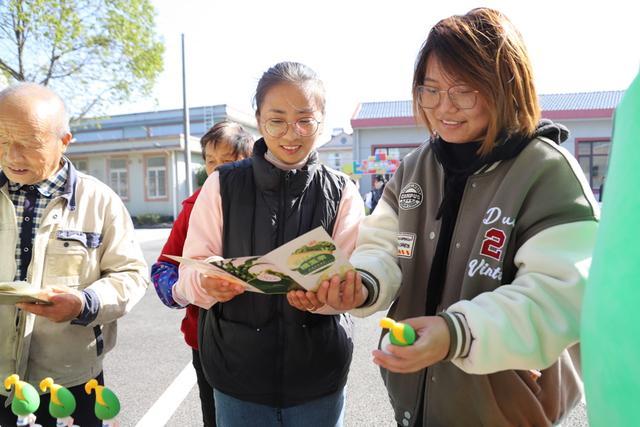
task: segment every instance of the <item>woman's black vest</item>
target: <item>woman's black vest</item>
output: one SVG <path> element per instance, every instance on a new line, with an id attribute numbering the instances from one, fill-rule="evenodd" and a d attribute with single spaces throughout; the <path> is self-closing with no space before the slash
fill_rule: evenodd
<path id="1" fill-rule="evenodd" d="M 279 407 L 289 407 L 328 395 L 341 389 L 346 383 L 352 352 L 351 321 L 348 315 L 317 315 L 291 307 L 283 295 L 272 296 L 250 292 L 246 292 L 228 302 L 215 304 L 210 310 L 201 310 L 198 329 L 200 354 L 205 375 L 213 387 L 238 399 Z M 312 152 L 306 165 L 302 170 L 282 171 L 263 159 L 267 147 L 262 139 L 255 144 L 252 158 L 219 168 L 223 218 L 223 254 L 225 258 L 266 254 L 271 250 L 318 226 L 323 226 L 328 233 L 332 234 L 346 178 L 319 164 L 316 153 Z"/>

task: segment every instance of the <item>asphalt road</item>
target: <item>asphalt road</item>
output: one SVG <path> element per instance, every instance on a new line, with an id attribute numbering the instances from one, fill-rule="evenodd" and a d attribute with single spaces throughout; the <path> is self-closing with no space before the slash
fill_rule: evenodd
<path id="1" fill-rule="evenodd" d="M 137 426 L 202 426 L 199 399 L 189 365 L 191 361 L 191 351 L 184 342 L 179 326 L 183 315 L 183 311 L 167 309 L 159 301 L 151 287 L 144 297 L 129 314 L 118 322 L 118 342 L 116 348 L 105 358 L 105 383 L 119 395 L 122 408 L 118 419 L 122 427 Z M 347 401 L 345 423 L 346 427 L 367 426 L 395 426 L 390 405 L 377 368 L 371 361 L 370 352 L 376 345 L 379 331 L 378 320 L 385 313 L 379 313 L 366 319 L 355 319 L 355 349 L 347 389 Z M 155 261 L 168 235 L 168 229 L 136 230 L 149 266 Z M 563 426 L 588 426 L 583 405 L 572 413 L 570 418 Z"/>

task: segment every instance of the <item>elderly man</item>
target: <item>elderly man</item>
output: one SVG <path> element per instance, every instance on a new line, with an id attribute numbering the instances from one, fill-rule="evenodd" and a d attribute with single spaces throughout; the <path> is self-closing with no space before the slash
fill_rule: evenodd
<path id="1" fill-rule="evenodd" d="M 116 339 L 116 320 L 128 312 L 144 294 L 147 284 L 147 268 L 139 245 L 134 242 L 133 226 L 127 210 L 116 194 L 99 180 L 78 172 L 63 154 L 72 138 L 64 105 L 61 99 L 49 89 L 35 84 L 20 84 L 0 92 L 0 282 L 23 280 L 40 289 L 50 305 L 22 303 L 15 305 L 0 305 L 0 381 L 14 373 L 36 386 L 44 377 L 52 377 L 55 382 L 69 388 L 76 397 L 78 405 L 73 417 L 82 427 L 102 425 L 93 413 L 93 403 L 83 390 L 84 383 L 94 378 L 103 383 L 102 361 L 105 354 L 114 347 Z M 6 406 L 6 391 L 0 388 L 0 426 L 16 425 L 16 418 Z M 36 414 L 41 425 L 55 425 L 55 420 L 48 415 L 49 396 L 45 395 Z"/>

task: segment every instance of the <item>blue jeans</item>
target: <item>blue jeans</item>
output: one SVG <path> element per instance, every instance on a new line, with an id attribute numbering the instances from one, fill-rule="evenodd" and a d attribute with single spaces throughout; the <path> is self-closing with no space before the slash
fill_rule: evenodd
<path id="1" fill-rule="evenodd" d="M 216 422 L 219 427 L 297 427 L 301 426 L 308 427 L 343 427 L 345 394 L 343 389 L 333 394 L 296 406 L 285 408 L 280 408 L 239 400 L 214 389 L 214 394 L 216 418 Z"/>

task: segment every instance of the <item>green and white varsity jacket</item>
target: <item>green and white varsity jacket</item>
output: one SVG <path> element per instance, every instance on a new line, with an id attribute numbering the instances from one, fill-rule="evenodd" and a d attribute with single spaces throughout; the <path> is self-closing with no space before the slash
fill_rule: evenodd
<path id="1" fill-rule="evenodd" d="M 415 426 L 415 416 L 422 410 L 424 426 L 513 425 L 548 425 L 559 422 L 582 397 L 582 386 L 577 359 L 569 356 L 579 350 L 580 310 L 598 225 L 599 208 L 576 160 L 564 149 L 546 138 L 536 138 L 514 158 L 483 167 L 467 180 L 450 246 L 440 310 L 447 321 L 451 332 L 451 346 L 448 359 L 414 374 L 396 374 L 383 370 L 383 375 L 399 425 Z M 398 320 L 424 315 L 427 283 L 439 233 L 440 221 L 436 219 L 444 188 L 444 172 L 428 143 L 406 157 L 386 188 L 381 202 L 374 213 L 361 223 L 356 249 L 350 261 L 368 279 L 371 305 L 351 311 L 354 315 L 363 317 L 391 306 L 388 315 Z M 543 375 L 536 379 L 529 370 L 541 371 Z"/>

